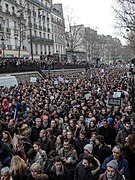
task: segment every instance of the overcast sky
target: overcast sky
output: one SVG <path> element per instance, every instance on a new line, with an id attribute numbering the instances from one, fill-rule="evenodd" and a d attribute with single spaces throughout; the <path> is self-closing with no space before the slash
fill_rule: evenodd
<path id="1" fill-rule="evenodd" d="M 100 34 L 116 36 L 116 31 L 114 27 L 115 23 L 114 20 L 114 16 L 112 8 L 112 4 L 113 0 L 74 0 L 53 0 L 53 3 L 61 3 L 63 4 L 63 8 L 65 11 L 68 6 L 72 8 L 73 9 L 76 16 L 77 18 L 78 16 L 78 23 L 76 24 L 83 24 L 92 28 L 93 29 L 97 30 L 98 34 Z"/>

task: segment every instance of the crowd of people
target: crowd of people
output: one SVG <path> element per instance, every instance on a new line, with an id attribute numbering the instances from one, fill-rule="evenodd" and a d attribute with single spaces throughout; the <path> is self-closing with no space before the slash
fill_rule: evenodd
<path id="1" fill-rule="evenodd" d="M 16 72 L 17 67 L 18 69 L 18 71 L 30 71 L 30 69 L 31 67 L 33 71 L 37 69 L 38 68 L 43 69 L 41 70 L 46 70 L 51 69 L 51 70 L 63 68 L 67 68 L 71 69 L 75 67 L 77 68 L 78 67 L 85 67 L 85 64 L 80 64 L 76 62 L 72 63 L 73 62 L 68 62 L 63 60 L 59 61 L 56 61 L 54 58 L 49 60 L 45 59 L 43 59 L 39 61 L 40 60 L 36 60 L 34 59 L 33 61 L 29 59 L 21 59 L 19 60 L 16 58 L 12 59 L 1 59 L 0 62 L 0 73 L 12 72 Z"/>
<path id="2" fill-rule="evenodd" d="M 131 79 L 127 78 L 127 68 L 116 68 L 108 69 L 103 73 L 93 69 L 87 73 L 74 73 L 70 74 L 54 75 L 49 79 L 47 78 L 39 80 L 35 83 L 21 83 L 17 86 L 8 88 L 1 86 L 0 93 L 0 164 L 1 180 L 89 180 L 135 180 L 135 116 L 132 101 L 132 91 L 133 85 Z M 107 98 L 112 97 L 118 93 L 123 102 L 121 106 L 110 106 Z"/>

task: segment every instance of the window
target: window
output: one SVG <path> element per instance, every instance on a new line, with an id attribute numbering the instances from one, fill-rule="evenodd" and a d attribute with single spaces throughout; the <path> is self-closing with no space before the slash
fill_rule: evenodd
<path id="1" fill-rule="evenodd" d="M 17 24 L 15 20 L 14 22 L 14 28 L 16 31 L 17 28 Z"/>
<path id="2" fill-rule="evenodd" d="M 15 45 L 17 48 L 18 44 L 18 40 L 19 39 L 15 38 Z"/>
<path id="3" fill-rule="evenodd" d="M 6 8 L 6 12 L 10 11 L 9 10 L 9 8 L 8 4 L 5 4 Z"/>
<path id="4" fill-rule="evenodd" d="M 40 38 L 42 36 L 41 33 L 42 32 L 39 32 Z"/>
<path id="5" fill-rule="evenodd" d="M 15 7 L 12 6 L 12 14 L 15 14 Z"/>
<path id="6" fill-rule="evenodd" d="M 37 44 L 35 44 L 35 49 L 37 55 L 38 53 L 38 48 Z"/>
<path id="7" fill-rule="evenodd" d="M 8 20 L 7 18 L 6 23 L 7 28 L 9 28 L 9 18 Z"/>
<path id="8" fill-rule="evenodd" d="M 39 22 L 39 26 L 41 26 L 41 19 Z"/>
<path id="9" fill-rule="evenodd" d="M 35 31 L 34 30 L 35 38 L 37 36 L 37 32 Z"/>

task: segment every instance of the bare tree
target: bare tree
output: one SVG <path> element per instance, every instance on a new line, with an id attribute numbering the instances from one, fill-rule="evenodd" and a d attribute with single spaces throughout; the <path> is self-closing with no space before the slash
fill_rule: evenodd
<path id="1" fill-rule="evenodd" d="M 134 51 L 135 49 L 135 0 L 116 0 L 114 1 L 118 4 L 113 7 L 113 8 L 115 12 L 116 16 L 117 23 L 116 26 L 118 28 L 122 31 L 120 32 L 127 41 L 131 48 L 133 48 Z"/>
<path id="2" fill-rule="evenodd" d="M 88 61 L 92 63 L 93 59 L 99 57 L 99 38 L 97 34 L 97 31 L 94 30 L 89 28 L 88 26 L 86 29 L 85 27 L 85 31 L 83 39 L 83 44 L 85 48 L 87 56 Z"/>
<path id="3" fill-rule="evenodd" d="M 67 50 L 68 51 L 71 53 L 71 59 L 72 57 L 72 55 L 74 51 L 81 49 L 81 50 L 84 49 L 83 42 L 82 44 L 83 39 L 84 29 L 84 25 L 78 25 L 76 24 L 77 20 L 76 16 L 75 16 L 74 12 L 71 8 L 67 7 L 66 10 L 65 21 L 66 19 L 66 30 L 67 30 L 66 34 Z M 72 59 L 70 60 L 72 61 Z"/>

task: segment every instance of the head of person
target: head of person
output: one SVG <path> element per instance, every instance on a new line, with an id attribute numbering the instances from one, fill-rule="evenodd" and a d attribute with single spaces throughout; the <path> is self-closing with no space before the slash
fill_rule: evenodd
<path id="1" fill-rule="evenodd" d="M 123 122 L 123 123 L 125 130 L 130 131 L 132 126 L 131 127 L 131 122 L 129 118 L 126 118 Z"/>
<path id="2" fill-rule="evenodd" d="M 30 171 L 33 178 L 37 177 L 40 173 L 41 175 L 41 167 L 39 163 L 33 163 L 30 168 Z"/>
<path id="3" fill-rule="evenodd" d="M 47 115 L 43 115 L 42 118 L 43 124 L 48 124 L 48 116 Z"/>
<path id="4" fill-rule="evenodd" d="M 101 135 L 97 135 L 95 140 L 95 144 L 98 145 L 104 145 L 105 141 L 104 137 Z"/>
<path id="5" fill-rule="evenodd" d="M 35 124 L 37 127 L 41 126 L 41 119 L 40 118 L 36 118 L 35 120 Z"/>
<path id="6" fill-rule="evenodd" d="M 108 125 L 109 124 L 113 124 L 113 118 L 112 117 L 108 117 L 107 120 Z"/>
<path id="7" fill-rule="evenodd" d="M 63 136 L 62 135 L 58 135 L 56 139 L 56 143 L 59 144 L 61 144 L 62 146 L 63 142 Z"/>
<path id="8" fill-rule="evenodd" d="M 127 109 L 127 113 L 130 114 L 132 113 L 132 106 L 128 106 Z"/>
<path id="9" fill-rule="evenodd" d="M 103 107 L 102 112 L 102 114 L 106 114 L 106 111 Z"/>
<path id="10" fill-rule="evenodd" d="M 91 154 L 87 154 L 89 155 L 85 155 L 83 158 L 82 165 L 83 163 L 84 168 L 87 168 L 92 167 L 94 160 L 94 156 Z"/>
<path id="11" fill-rule="evenodd" d="M 67 151 L 70 149 L 70 145 L 69 140 L 65 139 L 63 143 L 64 150 Z"/>
<path id="12" fill-rule="evenodd" d="M 70 130 L 68 130 L 67 133 L 67 139 L 69 140 L 73 138 L 73 132 Z"/>
<path id="13" fill-rule="evenodd" d="M 80 140 L 83 141 L 86 137 L 86 131 L 85 130 L 81 130 L 79 136 Z"/>
<path id="14" fill-rule="evenodd" d="M 72 118 L 69 122 L 70 127 L 74 127 L 75 126 L 75 122 Z"/>
<path id="15" fill-rule="evenodd" d="M 39 142 L 34 142 L 33 147 L 36 152 L 38 152 L 39 151 L 41 147 Z"/>
<path id="16" fill-rule="evenodd" d="M 114 108 L 115 112 L 119 112 L 120 109 L 119 106 L 115 106 Z"/>
<path id="17" fill-rule="evenodd" d="M 92 132 L 91 135 L 91 141 L 94 142 L 95 142 L 95 141 L 97 134 L 96 132 Z"/>
<path id="18" fill-rule="evenodd" d="M 11 143 L 12 142 L 12 138 L 9 132 L 7 131 L 3 131 L 2 136 L 3 134 L 3 140 L 7 143 Z"/>
<path id="19" fill-rule="evenodd" d="M 110 179 L 114 178 L 117 174 L 118 168 L 118 164 L 116 160 L 112 160 L 107 164 L 106 168 L 108 169 L 106 170 L 108 178 Z"/>
<path id="20" fill-rule="evenodd" d="M 40 132 L 39 136 L 41 137 L 39 138 L 43 138 L 47 137 L 47 131 L 44 129 L 43 128 Z"/>
<path id="21" fill-rule="evenodd" d="M 52 162 L 54 162 L 54 159 L 57 154 L 55 150 L 51 150 L 48 155 L 48 160 Z"/>
<path id="22" fill-rule="evenodd" d="M 68 130 L 64 129 L 62 131 L 62 136 L 65 137 L 66 137 L 67 133 L 67 131 Z"/>
<path id="23" fill-rule="evenodd" d="M 88 144 L 84 146 L 84 155 L 92 154 L 93 146 L 92 144 Z"/>
<path id="24" fill-rule="evenodd" d="M 11 174 L 10 176 L 11 171 L 9 167 L 5 167 L 1 169 L 1 180 L 10 180 L 10 178 Z"/>
<path id="25" fill-rule="evenodd" d="M 60 156 L 56 156 L 54 159 L 54 167 L 56 171 L 61 171 L 62 169 L 62 164 L 63 166 L 62 161 L 62 160 Z"/>
<path id="26" fill-rule="evenodd" d="M 107 127 L 107 119 L 103 118 L 105 119 L 102 119 L 102 125 L 105 127 Z"/>
<path id="27" fill-rule="evenodd" d="M 47 133 L 47 137 L 53 136 L 53 128 L 48 128 L 46 129 Z"/>
<path id="28" fill-rule="evenodd" d="M 32 159 L 30 160 L 34 159 L 37 153 L 37 152 L 34 148 L 30 148 L 27 153 L 28 159 Z"/>
<path id="29" fill-rule="evenodd" d="M 17 174 L 19 174 L 21 177 L 26 170 L 27 166 L 24 160 L 17 155 L 16 155 L 12 157 L 11 162 L 11 169 L 14 173 L 14 175 Z"/>
<path id="30" fill-rule="evenodd" d="M 129 148 L 131 151 L 135 151 L 135 134 L 131 134 L 129 135 L 128 135 L 127 139 L 127 143 L 126 144 Z"/>
<path id="31" fill-rule="evenodd" d="M 113 159 L 118 160 L 120 157 L 122 153 L 122 150 L 120 146 L 119 145 L 115 145 L 112 150 Z"/>
<path id="32" fill-rule="evenodd" d="M 50 123 L 51 127 L 51 128 L 55 128 L 56 126 L 57 125 L 55 120 L 51 120 L 51 125 Z"/>

